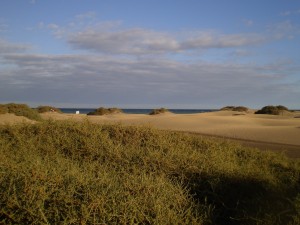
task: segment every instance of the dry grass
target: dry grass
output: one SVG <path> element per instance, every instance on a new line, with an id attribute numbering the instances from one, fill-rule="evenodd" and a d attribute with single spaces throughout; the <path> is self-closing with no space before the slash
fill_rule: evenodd
<path id="1" fill-rule="evenodd" d="M 0 114 L 10 113 L 14 114 L 18 116 L 23 116 L 28 118 L 29 119 L 38 121 L 42 119 L 41 118 L 37 111 L 31 108 L 28 105 L 24 104 L 20 104 L 10 103 L 8 104 L 0 104 Z"/>
<path id="2" fill-rule="evenodd" d="M 145 127 L 124 127 L 120 125 L 96 125 L 86 121 L 78 123 L 67 121 L 47 121 L 34 124 L 23 124 L 0 126 L 0 223 L 7 224 L 290 224 L 298 224 L 300 211 L 299 179 L 300 167 L 298 162 L 292 161 L 281 155 L 270 153 L 264 153 L 228 142 L 168 131 L 160 131 Z"/>

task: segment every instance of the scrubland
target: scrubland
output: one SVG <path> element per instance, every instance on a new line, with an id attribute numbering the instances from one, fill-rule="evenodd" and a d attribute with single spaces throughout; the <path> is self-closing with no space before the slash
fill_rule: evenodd
<path id="1" fill-rule="evenodd" d="M 169 131 L 164 131 L 144 126 L 131 126 L 95 124 L 85 120 L 80 122 L 47 120 L 35 123 L 21 123 L 0 126 L 0 223 L 5 224 L 286 224 L 300 224 L 300 161 L 289 159 L 284 155 L 250 149 L 228 141 Z"/>

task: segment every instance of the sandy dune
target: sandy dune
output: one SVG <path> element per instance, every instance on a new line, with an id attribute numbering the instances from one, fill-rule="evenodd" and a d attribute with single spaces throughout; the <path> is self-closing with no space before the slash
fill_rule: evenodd
<path id="1" fill-rule="evenodd" d="M 87 117 L 91 122 L 100 123 L 120 123 L 128 125 L 150 125 L 162 129 L 166 129 L 180 131 L 194 132 L 204 134 L 241 139 L 265 142 L 285 144 L 296 145 L 300 145 L 300 118 L 294 118 L 300 115 L 300 112 L 293 113 L 282 116 L 264 115 L 256 115 L 252 113 L 239 113 L 231 111 L 221 111 L 216 112 L 193 114 L 177 114 L 167 113 L 165 114 L 152 116 L 140 114 L 119 114 L 100 116 L 72 115 L 70 114 L 44 114 L 43 118 L 66 119 L 66 118 L 79 120 Z"/>
<path id="2" fill-rule="evenodd" d="M 9 124 L 14 124 L 22 122 L 28 122 L 33 123 L 35 122 L 25 117 L 21 116 L 17 116 L 13 114 L 0 114 L 0 125 Z"/>
<path id="3" fill-rule="evenodd" d="M 160 129 L 166 129 L 180 131 L 192 132 L 209 135 L 232 138 L 255 141 L 282 144 L 295 145 L 300 147 L 300 112 L 290 113 L 283 115 L 276 116 L 270 115 L 257 115 L 253 113 L 239 113 L 231 111 L 217 111 L 219 112 L 214 112 L 194 114 L 175 114 L 169 113 L 153 116 L 141 114 L 124 114 L 120 113 L 112 115 L 98 116 L 88 116 L 84 114 L 77 115 L 73 114 L 46 113 L 41 116 L 46 119 L 49 118 L 60 120 L 70 119 L 79 121 L 85 119 L 89 120 L 96 123 L 119 123 L 127 125 L 148 125 L 156 127 Z M 21 118 L 8 114 L 0 115 L 0 124 L 6 123 L 19 122 L 27 118 Z"/>

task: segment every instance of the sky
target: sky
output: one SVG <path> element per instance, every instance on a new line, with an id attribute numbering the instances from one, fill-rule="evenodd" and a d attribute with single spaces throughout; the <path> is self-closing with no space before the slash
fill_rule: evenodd
<path id="1" fill-rule="evenodd" d="M 241 105 L 253 108 L 260 108 L 266 105 L 284 105 L 293 109 L 300 109 L 300 0 L 154 0 L 1 0 L 0 7 L 0 103 L 12 102 L 25 103 L 33 107 L 40 105 L 50 105 L 58 107 L 74 107 L 82 108 L 89 107 L 154 108 L 158 107 L 196 109 L 220 108 L 227 105 Z"/>

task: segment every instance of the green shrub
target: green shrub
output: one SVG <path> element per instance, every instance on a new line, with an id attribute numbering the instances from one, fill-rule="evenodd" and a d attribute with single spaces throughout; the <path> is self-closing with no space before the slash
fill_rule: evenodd
<path id="1" fill-rule="evenodd" d="M 4 114 L 8 113 L 8 109 L 6 105 L 0 104 L 0 114 Z"/>
<path id="2" fill-rule="evenodd" d="M 169 112 L 169 110 L 165 108 L 158 108 L 160 109 L 155 109 L 149 113 L 149 115 L 153 115 L 162 114 L 168 112 Z"/>
<path id="3" fill-rule="evenodd" d="M 97 109 L 93 112 L 90 112 L 86 115 L 106 115 L 118 113 L 122 113 L 123 111 L 121 109 L 115 108 L 107 108 L 101 107 Z"/>
<path id="4" fill-rule="evenodd" d="M 3 105 L 7 108 L 9 114 L 10 113 L 15 114 L 17 116 L 23 116 L 33 120 L 41 120 L 41 118 L 37 111 L 29 107 L 25 104 L 20 104 L 11 103 Z"/>
<path id="5" fill-rule="evenodd" d="M 241 106 L 236 106 L 238 107 L 234 106 L 227 106 L 222 108 L 219 110 L 224 111 L 234 111 L 243 112 L 247 112 L 249 109 L 247 107 Z"/>
<path id="6" fill-rule="evenodd" d="M 266 106 L 259 110 L 254 113 L 257 114 L 263 114 L 278 115 L 282 112 L 285 111 L 289 111 L 287 107 L 280 105 L 276 106 L 268 105 L 270 106 Z"/>
<path id="7" fill-rule="evenodd" d="M 41 106 L 37 107 L 37 110 L 39 113 L 52 112 L 62 113 L 60 109 L 50 106 Z"/>
<path id="8" fill-rule="evenodd" d="M 243 147 L 231 142 L 168 131 L 161 131 L 145 127 L 125 127 L 118 125 L 102 125 L 92 124 L 87 121 L 78 123 L 70 121 L 48 121 L 34 124 L 23 124 L 0 126 L 0 218 L 2 224 L 218 224 L 297 224 L 300 218 L 299 196 L 300 190 L 300 165 L 284 156 Z"/>

